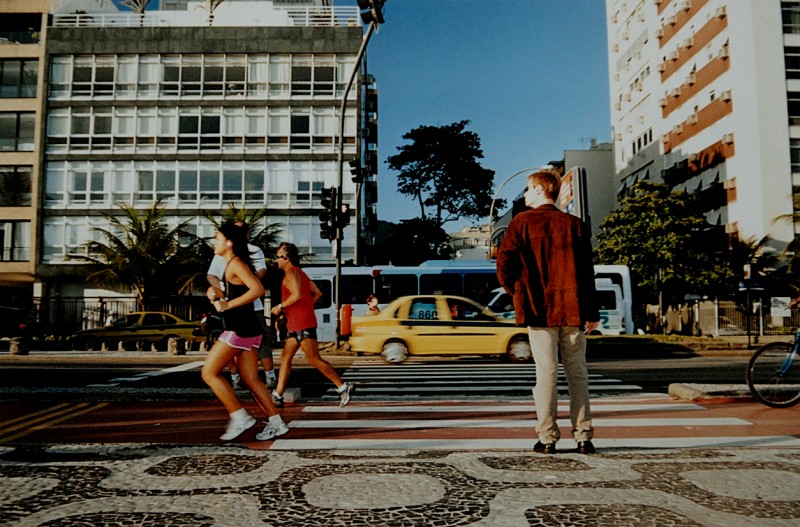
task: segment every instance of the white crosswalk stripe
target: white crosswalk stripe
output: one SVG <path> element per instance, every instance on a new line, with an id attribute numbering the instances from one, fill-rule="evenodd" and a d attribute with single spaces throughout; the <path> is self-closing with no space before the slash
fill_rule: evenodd
<path id="1" fill-rule="evenodd" d="M 356 384 L 355 397 L 362 401 L 417 399 L 421 397 L 442 396 L 452 399 L 522 397 L 529 397 L 535 381 L 535 364 L 523 364 L 483 363 L 431 362 L 419 359 L 398 365 L 383 364 L 372 361 L 356 361 L 343 373 L 342 380 Z M 640 386 L 595 374 L 589 374 L 589 389 L 592 397 L 617 395 L 641 392 Z M 560 393 L 567 394 L 567 385 L 562 366 L 559 370 L 558 389 Z M 322 398 L 327 401 L 339 399 L 332 387 Z"/>
<path id="2" fill-rule="evenodd" d="M 309 405 L 289 423 L 290 433 L 272 443 L 271 449 L 288 450 L 334 449 L 339 450 L 488 450 L 509 449 L 530 451 L 535 441 L 535 408 L 533 404 L 492 402 L 484 404 L 463 404 L 450 402 L 439 404 L 385 403 L 359 403 L 343 408 L 332 405 Z M 761 430 L 746 419 L 725 415 L 699 404 L 676 402 L 665 396 L 637 398 L 627 397 L 603 398 L 592 406 L 595 435 L 593 441 L 598 449 L 656 449 L 734 446 L 800 446 L 800 439 L 791 435 L 758 435 Z M 576 445 L 569 438 L 568 401 L 562 399 L 559 403 L 559 423 L 564 435 L 558 449 L 567 452 Z"/>

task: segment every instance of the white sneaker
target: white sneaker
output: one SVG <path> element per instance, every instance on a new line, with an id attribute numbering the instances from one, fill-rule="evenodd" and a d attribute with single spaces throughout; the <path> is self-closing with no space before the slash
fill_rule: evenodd
<path id="1" fill-rule="evenodd" d="M 220 438 L 222 441 L 228 441 L 233 439 L 256 424 L 256 420 L 250 415 L 248 413 L 246 418 L 239 419 L 231 418 L 225 432 Z"/>
<path id="2" fill-rule="evenodd" d="M 263 431 L 256 435 L 256 440 L 269 440 L 283 435 L 289 431 L 289 429 L 281 418 L 275 420 L 269 419 Z"/>
<path id="3" fill-rule="evenodd" d="M 337 390 L 340 397 L 340 407 L 345 407 L 349 403 L 350 399 L 350 395 L 354 387 L 352 383 L 346 382 L 341 386 L 339 390 Z"/>
<path id="4" fill-rule="evenodd" d="M 231 374 L 231 383 L 233 390 L 237 390 L 241 388 L 241 378 L 239 374 Z"/>

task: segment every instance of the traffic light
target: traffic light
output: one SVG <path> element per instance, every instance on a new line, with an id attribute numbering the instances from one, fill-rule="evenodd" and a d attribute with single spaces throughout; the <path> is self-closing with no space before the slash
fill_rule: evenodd
<path id="1" fill-rule="evenodd" d="M 350 169 L 352 176 L 352 181 L 357 184 L 363 183 L 365 174 L 365 170 L 361 166 L 361 162 L 357 159 L 349 161 Z"/>
<path id="2" fill-rule="evenodd" d="M 360 13 L 362 20 L 365 24 L 369 24 L 373 22 L 377 24 L 381 24 L 385 21 L 382 12 L 383 6 L 386 0 L 358 0 L 358 5 L 361 12 Z"/>
<path id="3" fill-rule="evenodd" d="M 320 225 L 320 235 L 322 239 L 332 240 L 336 239 L 338 215 L 339 208 L 338 203 L 338 195 L 336 187 L 330 187 L 321 189 L 321 204 L 324 209 L 319 215 Z"/>
<path id="4" fill-rule="evenodd" d="M 341 204 L 339 210 L 339 215 L 337 219 L 337 227 L 342 228 L 342 229 L 350 224 L 351 220 L 352 212 L 348 204 Z"/>

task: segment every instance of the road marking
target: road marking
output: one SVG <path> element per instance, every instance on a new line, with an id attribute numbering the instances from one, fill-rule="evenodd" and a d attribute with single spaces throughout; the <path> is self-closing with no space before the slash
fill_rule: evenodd
<path id="1" fill-rule="evenodd" d="M 349 429 L 372 428 L 399 429 L 466 428 L 535 428 L 539 423 L 533 419 L 417 419 L 413 420 L 397 419 L 365 419 L 361 420 L 337 421 L 311 420 L 294 420 L 289 424 L 289 428 Z M 604 419 L 592 419 L 593 427 L 664 427 L 668 426 L 685 427 L 718 426 L 752 426 L 750 422 L 736 418 L 624 418 Z M 571 422 L 567 419 L 557 419 L 559 427 L 566 429 L 571 428 Z"/>
<path id="2" fill-rule="evenodd" d="M 98 403 L 88 407 L 89 403 L 79 403 L 70 408 L 64 409 L 59 406 L 57 411 L 48 415 L 40 416 L 41 412 L 36 412 L 34 419 L 22 423 L 8 429 L 3 428 L 0 439 L 0 443 L 6 443 L 19 438 L 50 427 L 73 418 L 83 415 L 102 408 L 111 403 Z M 18 433 L 11 435 L 4 434 L 25 428 Z"/>
<path id="3" fill-rule="evenodd" d="M 177 372 L 185 371 L 201 367 L 204 363 L 204 361 L 196 361 L 172 367 L 154 371 L 143 372 L 132 377 L 121 377 L 112 379 L 108 382 L 133 382 L 141 380 L 148 377 L 152 377 L 164 375 Z M 115 386 L 113 385 L 89 385 L 92 386 Z"/>
<path id="4" fill-rule="evenodd" d="M 71 403 L 62 403 L 52 407 L 48 408 L 35 412 L 0 422 L 0 428 L 6 431 L 11 424 L 44 414 L 61 409 L 70 404 Z"/>
<path id="5" fill-rule="evenodd" d="M 356 405 L 343 408 L 336 406 L 305 406 L 302 412 L 317 413 L 426 413 L 485 412 L 489 409 L 492 413 L 509 412 L 535 412 L 534 404 L 510 405 L 477 405 L 460 404 L 456 405 Z M 597 404 L 592 401 L 591 408 L 593 414 L 608 411 L 621 412 L 706 410 L 703 406 L 691 403 L 641 404 Z M 569 403 L 559 403 L 557 407 L 561 410 L 569 410 Z"/>
<path id="6" fill-rule="evenodd" d="M 524 452 L 532 452 L 534 439 L 366 439 L 323 439 L 309 440 L 277 439 L 270 448 L 274 450 L 445 450 L 449 451 L 468 450 L 494 450 L 509 449 Z M 683 448 L 748 446 L 763 447 L 800 447 L 800 439 L 792 436 L 758 436 L 728 437 L 714 437 L 601 439 L 591 440 L 599 450 L 610 449 L 679 449 Z M 575 444 L 570 440 L 564 440 L 565 444 L 561 451 L 568 454 Z"/>

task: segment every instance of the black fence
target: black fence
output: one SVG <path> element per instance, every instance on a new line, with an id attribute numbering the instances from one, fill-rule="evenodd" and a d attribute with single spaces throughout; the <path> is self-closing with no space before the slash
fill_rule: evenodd
<path id="1" fill-rule="evenodd" d="M 121 316 L 133 311 L 160 311 L 169 313 L 188 321 L 199 321 L 205 313 L 210 312 L 213 308 L 205 296 L 178 296 L 149 299 L 146 306 L 142 306 L 135 297 L 62 297 L 57 295 L 50 298 L 34 299 L 34 315 L 38 320 L 44 334 L 58 339 L 66 337 L 79 330 L 102 326 L 108 316 Z"/>

